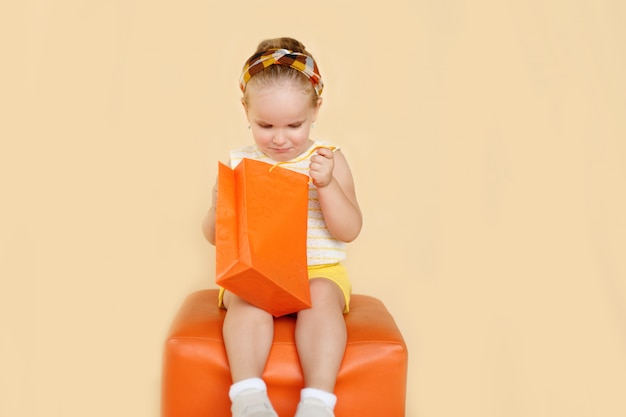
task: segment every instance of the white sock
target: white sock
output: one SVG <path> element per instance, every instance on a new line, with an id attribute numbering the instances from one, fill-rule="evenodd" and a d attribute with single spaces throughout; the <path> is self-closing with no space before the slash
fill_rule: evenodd
<path id="1" fill-rule="evenodd" d="M 333 411 L 336 404 L 337 398 L 334 394 L 326 391 L 314 388 L 305 388 L 301 390 L 301 400 L 304 400 L 306 398 L 315 398 L 321 401 Z"/>
<path id="2" fill-rule="evenodd" d="M 266 392 L 267 388 L 265 382 L 260 378 L 250 378 L 243 380 L 239 381 L 231 385 L 229 392 L 229 396 L 231 401 L 238 395 L 247 390 L 254 390 Z"/>

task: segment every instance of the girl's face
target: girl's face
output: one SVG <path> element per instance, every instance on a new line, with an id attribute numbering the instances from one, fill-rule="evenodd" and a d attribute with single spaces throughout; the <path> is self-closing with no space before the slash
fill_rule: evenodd
<path id="1" fill-rule="evenodd" d="M 248 92 L 248 101 L 243 103 L 255 143 L 263 152 L 275 161 L 288 161 L 298 156 L 308 149 L 312 143 L 309 137 L 311 125 L 316 119 L 322 99 L 318 99 L 317 106 L 312 106 L 309 94 L 294 82 L 284 82 L 267 86 L 248 85 L 253 88 Z"/>

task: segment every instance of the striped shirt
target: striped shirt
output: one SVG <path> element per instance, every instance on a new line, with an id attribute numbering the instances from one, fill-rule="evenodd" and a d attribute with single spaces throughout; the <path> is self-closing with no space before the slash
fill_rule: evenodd
<path id="1" fill-rule="evenodd" d="M 324 265 L 337 263 L 345 259 L 346 254 L 345 243 L 338 240 L 332 237 L 326 225 L 320 205 L 317 193 L 317 188 L 309 181 L 308 204 L 307 239 L 307 252 L 308 266 Z M 256 145 L 246 147 L 233 150 L 230 153 L 230 166 L 234 169 L 243 158 L 253 159 L 272 164 L 278 163 L 262 152 Z M 281 165 L 281 167 L 288 169 L 307 175 L 309 171 L 310 157 L 300 161 Z M 330 146 L 329 143 L 316 141 L 302 155 L 308 153 L 312 148 L 320 146 Z"/>

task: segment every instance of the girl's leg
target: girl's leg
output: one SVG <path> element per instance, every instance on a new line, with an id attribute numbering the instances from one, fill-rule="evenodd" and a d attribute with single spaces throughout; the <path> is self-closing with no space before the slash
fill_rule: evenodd
<path id="1" fill-rule="evenodd" d="M 316 278 L 310 280 L 312 308 L 303 310 L 298 313 L 296 325 L 296 344 L 304 376 L 305 388 L 303 395 L 313 393 L 317 396 L 325 396 L 327 409 L 331 414 L 314 414 L 317 415 L 332 415 L 332 409 L 334 405 L 334 397 L 333 393 L 338 372 L 344 355 L 347 338 L 347 334 L 343 312 L 345 304 L 343 295 L 339 287 L 333 282 L 327 279 Z M 298 415 L 314 415 L 304 411 L 306 407 L 299 407 Z"/>
<path id="2" fill-rule="evenodd" d="M 227 311 L 223 326 L 223 336 L 233 383 L 229 393 L 232 403 L 233 417 L 277 417 L 267 395 L 265 383 L 261 379 L 267 360 L 273 338 L 274 323 L 272 315 L 254 306 L 237 296 L 227 291 L 224 295 L 224 305 Z"/>
<path id="3" fill-rule="evenodd" d="M 272 315 L 227 291 L 224 295 L 224 305 L 227 311 L 223 326 L 223 336 L 232 378 L 235 383 L 244 379 L 261 377 L 267 361 L 273 338 L 274 323 Z"/>

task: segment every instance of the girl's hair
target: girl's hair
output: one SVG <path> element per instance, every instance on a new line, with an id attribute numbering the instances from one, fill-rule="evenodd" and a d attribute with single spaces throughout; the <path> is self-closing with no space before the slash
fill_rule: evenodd
<path id="1" fill-rule="evenodd" d="M 270 65 L 250 79 L 248 85 L 252 84 L 256 87 L 263 87 L 275 85 L 287 81 L 296 82 L 310 95 L 312 106 L 316 106 L 318 102 L 319 98 L 309 79 L 299 71 L 284 65 Z M 313 58 L 313 56 L 309 53 L 301 42 L 293 38 L 287 37 L 280 37 L 261 41 L 258 45 L 255 53 L 263 52 L 272 49 L 286 49 L 295 52 L 305 54 Z M 248 88 L 245 89 L 243 100 L 248 104 Z"/>

